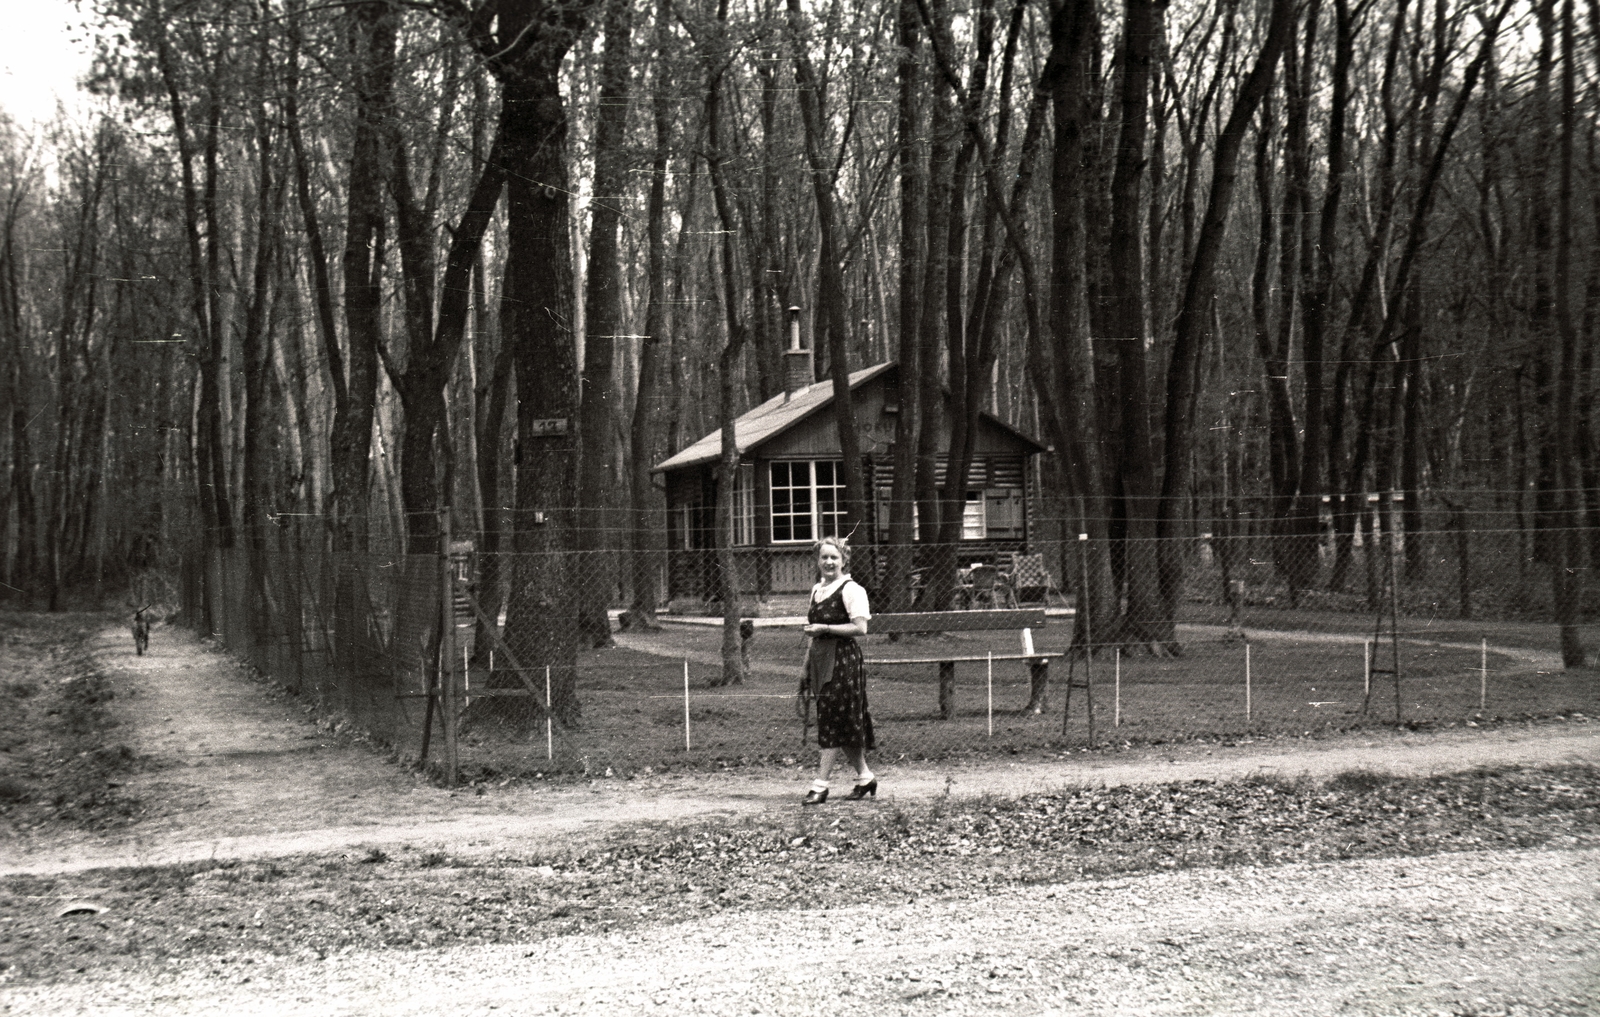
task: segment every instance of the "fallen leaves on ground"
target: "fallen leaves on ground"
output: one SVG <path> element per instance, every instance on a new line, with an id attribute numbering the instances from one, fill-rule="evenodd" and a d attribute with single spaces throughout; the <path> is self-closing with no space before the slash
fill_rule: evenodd
<path id="1" fill-rule="evenodd" d="M 558 855 L 459 860 L 436 850 L 399 849 L 260 861 L 109 870 L 57 877 L 13 877 L 0 882 L 0 981 L 50 978 L 95 968 L 200 959 L 218 965 L 370 949 L 535 941 L 548 937 L 674 922 L 726 909 L 829 909 L 858 903 L 982 895 L 994 888 L 1181 868 L 1257 865 L 1496 848 L 1581 847 L 1600 844 L 1600 767 L 1566 766 L 1401 779 L 1357 770 L 1325 782 L 1258 780 L 1087 788 L 1003 799 L 946 799 L 914 809 L 870 800 L 747 820 L 621 834 L 598 850 Z M 83 900 L 105 905 L 104 913 L 56 917 L 62 903 Z"/>

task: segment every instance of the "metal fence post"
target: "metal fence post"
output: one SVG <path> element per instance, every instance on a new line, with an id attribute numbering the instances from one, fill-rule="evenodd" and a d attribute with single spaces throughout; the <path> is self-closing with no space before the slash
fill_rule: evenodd
<path id="1" fill-rule="evenodd" d="M 439 650 L 439 673 L 441 685 L 441 716 L 444 745 L 445 785 L 450 788 L 456 787 L 458 768 L 457 724 L 458 719 L 455 632 L 454 605 L 454 581 L 450 558 L 451 536 L 449 509 L 441 511 L 439 564 L 440 562 L 440 590 L 439 623 L 441 627 Z"/>

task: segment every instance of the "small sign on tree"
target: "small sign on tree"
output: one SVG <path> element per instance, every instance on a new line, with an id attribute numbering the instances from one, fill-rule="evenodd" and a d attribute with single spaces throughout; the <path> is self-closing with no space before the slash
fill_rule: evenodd
<path id="1" fill-rule="evenodd" d="M 529 433 L 534 436 L 560 436 L 568 434 L 568 418 L 544 418 L 531 421 Z"/>

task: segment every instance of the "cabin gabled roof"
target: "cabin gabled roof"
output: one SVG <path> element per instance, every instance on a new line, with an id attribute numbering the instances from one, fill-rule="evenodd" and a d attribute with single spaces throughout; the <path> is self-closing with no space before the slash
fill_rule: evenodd
<path id="1" fill-rule="evenodd" d="M 811 384 L 791 395 L 779 394 L 743 414 L 735 423 L 735 442 L 741 455 L 749 452 L 770 439 L 831 404 L 833 397 L 833 384 L 831 378 Z M 652 472 L 663 472 L 714 461 L 720 458 L 722 443 L 720 427 L 656 466 Z M 850 373 L 849 386 L 852 391 L 896 366 L 893 360 Z"/>
<path id="2" fill-rule="evenodd" d="M 825 379 L 789 395 L 777 395 L 742 415 L 735 423 L 735 441 L 742 456 L 802 421 L 830 406 L 833 398 L 832 379 Z M 719 428 L 654 467 L 652 472 L 660 473 L 717 461 L 721 454 L 721 432 Z M 1049 449 L 1024 432 L 986 411 L 980 411 L 979 417 L 1011 436 L 1035 454 Z M 888 361 L 849 374 L 849 385 L 852 392 L 895 367 L 897 362 Z"/>

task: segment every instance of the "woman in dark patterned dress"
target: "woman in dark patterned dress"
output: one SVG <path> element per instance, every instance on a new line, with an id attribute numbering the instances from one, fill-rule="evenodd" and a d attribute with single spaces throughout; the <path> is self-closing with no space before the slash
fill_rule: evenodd
<path id="1" fill-rule="evenodd" d="M 817 564 L 821 578 L 812 591 L 805 633 L 812 637 L 801 685 L 802 695 L 816 696 L 819 746 L 821 750 L 817 776 L 802 805 L 819 805 L 828 800 L 829 777 L 839 754 L 843 750 L 856 772 L 855 786 L 847 797 L 853 800 L 876 795 L 877 781 L 867 764 L 866 752 L 876 746 L 865 688 L 862 655 L 855 638 L 867 634 L 870 607 L 866 591 L 851 579 L 847 571 L 849 559 L 848 543 L 837 537 L 826 537 L 817 544 Z"/>

